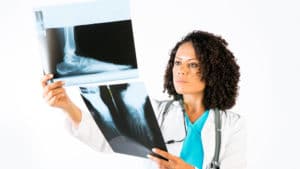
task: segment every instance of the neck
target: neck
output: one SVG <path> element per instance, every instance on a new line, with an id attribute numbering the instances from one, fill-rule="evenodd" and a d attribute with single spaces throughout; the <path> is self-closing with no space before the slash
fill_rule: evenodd
<path id="1" fill-rule="evenodd" d="M 201 95 L 185 95 L 183 96 L 184 102 L 184 107 L 187 114 L 191 122 L 193 122 L 197 120 L 205 111 L 205 108 L 203 102 L 203 96 Z"/>

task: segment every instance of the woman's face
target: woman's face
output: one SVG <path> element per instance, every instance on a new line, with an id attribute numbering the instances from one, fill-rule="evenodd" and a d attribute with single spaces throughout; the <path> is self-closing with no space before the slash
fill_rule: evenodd
<path id="1" fill-rule="evenodd" d="M 205 87 L 205 82 L 201 80 L 200 76 L 201 74 L 199 70 L 200 66 L 200 63 L 196 56 L 196 55 L 195 51 L 191 42 L 186 42 L 182 44 L 181 44 L 178 49 L 175 56 L 174 63 L 172 71 L 173 71 L 173 81 L 176 92 L 183 95 L 188 94 L 203 94 Z"/>

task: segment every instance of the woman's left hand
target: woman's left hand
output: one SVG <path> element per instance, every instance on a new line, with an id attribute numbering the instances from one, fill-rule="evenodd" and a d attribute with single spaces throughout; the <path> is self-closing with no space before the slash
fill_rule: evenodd
<path id="1" fill-rule="evenodd" d="M 159 168 L 160 169 L 194 169 L 194 167 L 188 164 L 180 158 L 169 153 L 165 151 L 161 150 L 157 148 L 154 148 L 153 151 L 155 153 L 169 160 L 167 161 L 151 155 L 148 155 L 148 159 L 149 158 L 158 164 Z"/>

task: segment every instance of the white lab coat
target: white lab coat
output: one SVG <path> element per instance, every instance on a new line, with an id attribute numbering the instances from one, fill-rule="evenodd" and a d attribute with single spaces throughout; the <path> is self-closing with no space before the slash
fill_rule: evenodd
<path id="1" fill-rule="evenodd" d="M 244 120 L 239 115 L 229 111 L 221 112 L 222 128 L 222 138 L 220 156 L 221 169 L 242 169 L 246 168 L 246 136 Z M 67 126 L 73 135 L 94 149 L 101 152 L 113 152 L 108 143 L 94 121 L 88 110 L 84 108 L 82 120 L 78 128 L 73 127 L 69 121 Z M 162 134 L 165 141 L 174 139 L 175 140 L 179 140 L 185 136 L 185 132 L 183 120 L 183 114 L 179 101 L 174 101 L 169 108 L 167 113 L 166 113 L 164 122 L 161 128 Z M 204 153 L 203 169 L 205 169 L 212 159 L 214 154 L 215 142 L 215 132 L 214 115 L 213 110 L 210 110 L 207 120 L 202 130 L 202 138 Z M 179 156 L 182 146 L 182 142 L 178 143 L 168 144 L 167 147 L 169 153 Z M 152 102 L 155 105 L 159 105 L 156 111 L 159 125 L 161 123 L 162 117 L 160 115 L 164 108 L 166 102 L 159 104 Z M 145 163 L 145 168 L 154 168 L 157 166 L 149 161 L 146 165 Z"/>

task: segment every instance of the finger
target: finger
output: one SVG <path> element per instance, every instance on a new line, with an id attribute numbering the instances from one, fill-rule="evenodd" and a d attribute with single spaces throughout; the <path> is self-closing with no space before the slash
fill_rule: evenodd
<path id="1" fill-rule="evenodd" d="M 65 92 L 63 88 L 59 88 L 59 89 L 52 90 L 45 94 L 44 98 L 47 100 L 50 100 L 51 98 L 65 93 Z"/>
<path id="2" fill-rule="evenodd" d="M 62 81 L 58 81 L 53 83 L 47 85 L 47 86 L 44 87 L 44 94 L 46 94 L 50 91 L 56 89 L 63 88 L 64 82 Z"/>
<path id="3" fill-rule="evenodd" d="M 44 76 L 43 77 L 41 80 L 42 87 L 48 86 L 47 85 L 47 81 L 53 78 L 53 74 L 47 74 Z"/>
<path id="4" fill-rule="evenodd" d="M 50 92 L 58 89 L 64 90 L 63 85 L 65 84 L 61 81 L 57 81 L 59 82 L 55 82 L 46 86 L 47 87 L 44 87 L 43 93 L 43 97 L 47 97 Z"/>
<path id="5" fill-rule="evenodd" d="M 171 154 L 167 152 L 157 148 L 153 148 L 152 151 L 157 154 L 169 160 L 175 160 L 175 156 L 174 156 Z"/>
<path id="6" fill-rule="evenodd" d="M 168 165 L 168 161 L 161 159 L 157 157 L 153 156 L 149 154 L 148 153 L 147 157 L 158 164 L 161 169 L 163 167 L 164 168 L 168 167 L 169 163 Z"/>
<path id="7" fill-rule="evenodd" d="M 59 101 L 57 101 L 59 97 L 60 96 L 55 96 L 53 97 L 48 100 L 48 104 L 51 106 L 53 106 L 57 104 L 55 103 Z"/>
<path id="8" fill-rule="evenodd" d="M 57 103 L 61 101 L 60 100 L 64 97 L 64 94 L 59 94 L 61 95 L 57 95 L 53 97 L 48 100 L 48 104 L 51 106 L 57 106 Z"/>
<path id="9" fill-rule="evenodd" d="M 50 90 L 60 88 L 62 88 L 65 83 L 62 81 L 58 81 L 47 85 L 48 89 Z"/>

